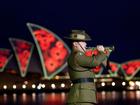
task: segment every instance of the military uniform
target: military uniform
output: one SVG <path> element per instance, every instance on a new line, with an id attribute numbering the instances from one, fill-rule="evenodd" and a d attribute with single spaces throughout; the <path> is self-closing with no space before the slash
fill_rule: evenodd
<path id="1" fill-rule="evenodd" d="M 96 89 L 94 81 L 94 73 L 90 69 L 101 64 L 107 58 L 105 54 L 103 53 L 99 53 L 98 55 L 94 56 L 86 56 L 84 52 L 75 50 L 72 50 L 72 51 L 68 59 L 68 63 L 69 71 L 70 78 L 73 84 L 68 95 L 68 102 L 67 100 L 68 105 L 93 105 L 97 103 L 96 96 Z M 88 35 L 88 38 L 85 36 L 80 39 L 78 38 L 80 41 L 83 38 L 87 39 L 86 40 L 90 39 Z M 70 38 L 73 39 L 75 38 Z M 84 35 L 86 35 L 85 33 Z M 77 40 L 76 38 L 75 40 Z M 85 41 L 84 39 L 83 41 Z M 80 34 L 81 36 L 81 33 Z"/>

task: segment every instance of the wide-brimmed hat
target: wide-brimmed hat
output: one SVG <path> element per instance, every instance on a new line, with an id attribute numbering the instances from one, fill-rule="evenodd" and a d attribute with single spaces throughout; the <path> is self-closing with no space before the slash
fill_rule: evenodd
<path id="1" fill-rule="evenodd" d="M 91 39 L 89 35 L 84 31 L 86 30 L 72 30 L 72 32 L 69 37 L 64 37 L 67 39 L 69 39 L 75 41 L 90 41 Z"/>

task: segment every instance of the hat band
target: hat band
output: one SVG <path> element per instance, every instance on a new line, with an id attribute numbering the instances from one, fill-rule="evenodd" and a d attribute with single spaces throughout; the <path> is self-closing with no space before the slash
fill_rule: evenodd
<path id="1" fill-rule="evenodd" d="M 79 34 L 78 35 L 77 33 L 76 38 L 74 34 L 73 37 L 74 38 L 80 39 L 78 40 L 82 40 L 85 39 L 85 35 Z"/>

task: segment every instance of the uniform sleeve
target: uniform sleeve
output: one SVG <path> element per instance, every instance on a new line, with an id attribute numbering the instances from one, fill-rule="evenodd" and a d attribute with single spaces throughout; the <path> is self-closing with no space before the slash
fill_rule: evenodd
<path id="1" fill-rule="evenodd" d="M 94 67 L 99 65 L 106 59 L 106 55 L 104 54 L 99 54 L 95 56 L 87 56 L 83 53 L 82 52 L 78 52 L 75 57 L 77 58 L 75 58 L 77 63 L 77 64 L 83 67 Z"/>

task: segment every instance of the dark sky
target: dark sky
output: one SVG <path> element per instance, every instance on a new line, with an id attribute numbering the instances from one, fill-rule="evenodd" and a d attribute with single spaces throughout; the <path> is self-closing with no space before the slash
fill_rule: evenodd
<path id="1" fill-rule="evenodd" d="M 0 34 L 1 38 L 0 45 L 1 48 L 11 48 L 11 47 L 7 38 L 12 37 L 21 38 L 33 42 L 32 37 L 26 25 L 27 21 L 28 22 L 34 23 L 45 27 L 49 29 L 55 33 L 62 38 L 69 35 L 70 31 L 73 29 L 84 29 L 92 37 L 93 41 L 89 43 L 89 46 L 95 46 L 98 44 L 102 44 L 105 46 L 109 46 L 114 45 L 116 50 L 112 54 L 110 60 L 118 62 L 124 62 L 128 60 L 136 59 L 140 59 L 140 48 L 139 44 L 140 36 L 140 2 L 133 0 L 127 1 L 129 0 L 35 0 L 27 0 L 29 1 L 21 0 L 4 0 L 0 2 Z"/>

